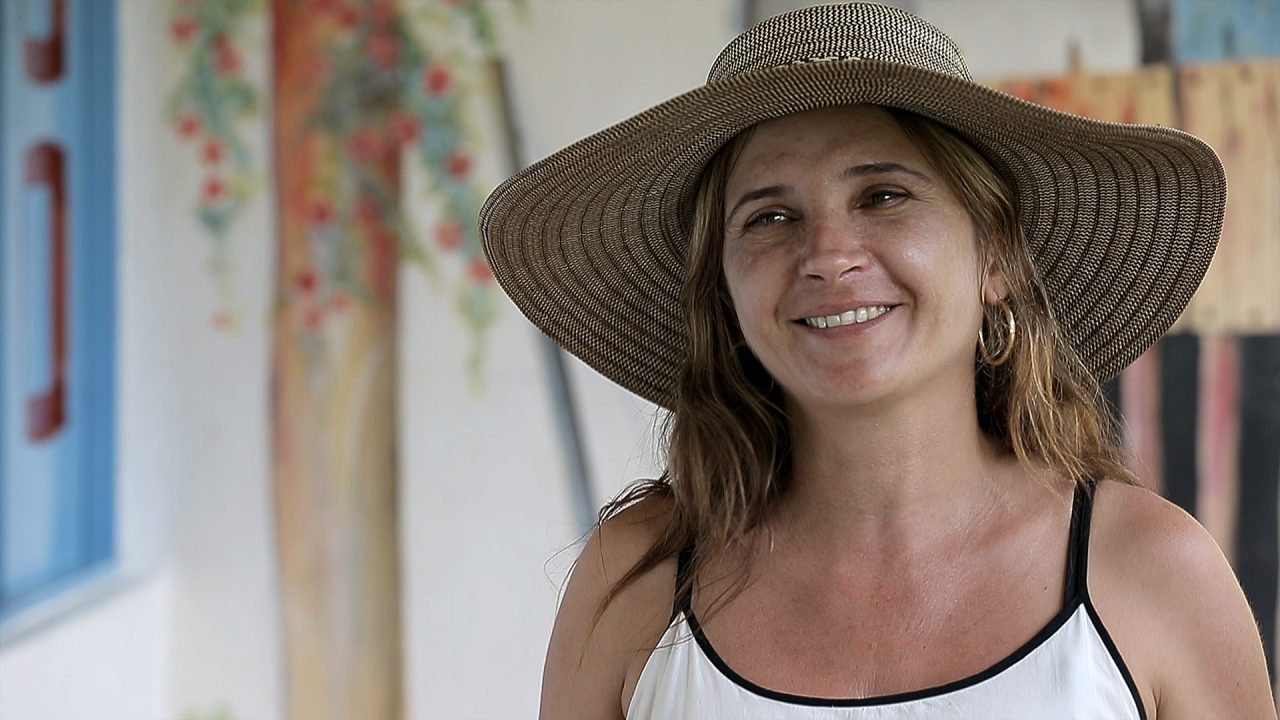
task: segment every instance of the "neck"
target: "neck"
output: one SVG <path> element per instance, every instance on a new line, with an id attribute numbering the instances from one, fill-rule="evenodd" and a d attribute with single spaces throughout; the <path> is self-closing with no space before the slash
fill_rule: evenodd
<path id="1" fill-rule="evenodd" d="M 1010 459 L 978 426 L 972 381 L 947 393 L 932 392 L 870 408 L 790 405 L 793 458 L 791 483 L 776 512 L 781 532 L 829 548 L 876 548 L 907 550 L 911 545 L 925 547 L 979 521 L 997 502 L 1010 484 L 994 480 L 1009 468 Z"/>

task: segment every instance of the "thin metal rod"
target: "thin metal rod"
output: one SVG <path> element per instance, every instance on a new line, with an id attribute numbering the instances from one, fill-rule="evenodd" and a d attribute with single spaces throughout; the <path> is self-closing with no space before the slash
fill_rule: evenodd
<path id="1" fill-rule="evenodd" d="M 573 388 L 563 350 L 546 335 L 540 334 L 539 341 L 562 451 L 570 478 L 574 509 L 580 526 L 585 531 L 596 522 L 599 503 L 594 493 Z M 491 61 L 491 76 L 496 87 L 505 139 L 507 168 L 512 173 L 524 167 L 523 149 L 515 119 L 514 106 L 504 62 L 495 57 Z"/>

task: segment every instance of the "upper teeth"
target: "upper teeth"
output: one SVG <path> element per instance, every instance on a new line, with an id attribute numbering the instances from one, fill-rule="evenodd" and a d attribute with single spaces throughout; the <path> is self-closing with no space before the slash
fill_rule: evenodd
<path id="1" fill-rule="evenodd" d="M 865 322 L 880 316 L 889 310 L 890 306 L 869 306 L 846 311 L 840 314 L 805 318 L 804 322 L 811 327 L 822 328 L 835 327 Z"/>

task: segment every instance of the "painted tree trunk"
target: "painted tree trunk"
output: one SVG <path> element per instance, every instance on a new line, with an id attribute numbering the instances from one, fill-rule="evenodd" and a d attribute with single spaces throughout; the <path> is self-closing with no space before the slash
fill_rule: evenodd
<path id="1" fill-rule="evenodd" d="M 351 128 L 323 120 L 333 80 L 324 77 L 338 35 L 365 32 L 297 0 L 272 0 L 274 68 L 274 158 L 278 209 L 278 284 L 274 320 L 274 476 L 289 717 L 297 719 L 402 717 L 401 627 L 395 445 L 396 397 L 396 244 L 385 218 L 393 215 L 399 172 L 396 148 L 375 143 L 355 147 L 363 161 L 353 161 Z M 381 192 L 349 219 L 336 214 L 341 195 L 361 194 L 372 176 Z M 351 117 L 362 116 L 361 93 L 352 93 Z"/>

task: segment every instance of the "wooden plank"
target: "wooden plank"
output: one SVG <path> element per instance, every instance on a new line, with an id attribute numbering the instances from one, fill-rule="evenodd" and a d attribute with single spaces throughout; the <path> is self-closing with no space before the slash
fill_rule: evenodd
<path id="1" fill-rule="evenodd" d="M 1280 63 L 1255 61 L 1184 67 L 1179 71 L 1182 127 L 1212 145 L 1221 157 L 1228 179 L 1228 201 L 1221 240 L 1210 269 L 1187 310 L 1188 326 L 1200 332 L 1269 333 L 1280 331 L 1280 203 L 1280 114 L 1276 107 L 1276 97 L 1280 92 Z"/>
<path id="2" fill-rule="evenodd" d="M 399 148 L 371 129 L 348 127 L 377 117 L 376 94 L 356 92 L 353 79 L 342 93 L 342 112 L 320 113 L 321 107 L 334 107 L 326 79 L 354 71 L 364 57 L 336 57 L 333 49 L 352 45 L 345 37 L 373 6 L 341 6 L 342 13 L 324 13 L 296 0 L 273 0 L 274 144 L 279 221 L 277 300 L 274 316 L 273 403 L 275 507 L 280 565 L 288 714 L 294 718 L 397 718 L 402 716 L 401 627 L 395 445 L 396 391 L 396 249 L 391 221 L 399 213 Z M 382 49 L 369 40 L 369 54 Z"/>

